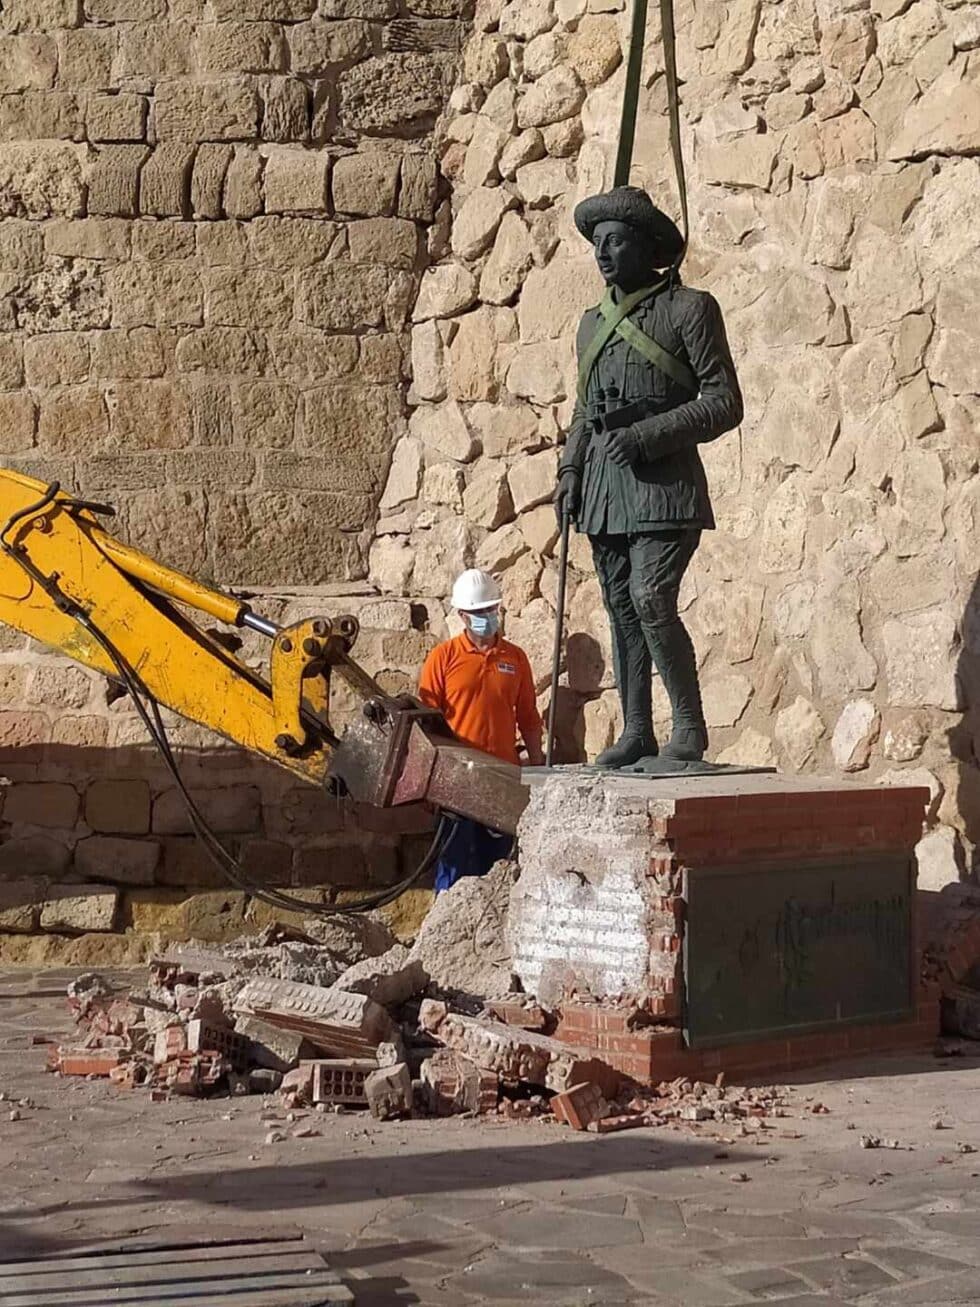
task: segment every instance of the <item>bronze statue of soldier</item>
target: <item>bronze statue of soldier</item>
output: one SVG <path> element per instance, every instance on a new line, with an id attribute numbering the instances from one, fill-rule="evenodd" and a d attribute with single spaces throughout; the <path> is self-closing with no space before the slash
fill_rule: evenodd
<path id="1" fill-rule="evenodd" d="M 584 314 L 576 336 L 579 367 L 577 402 L 561 462 L 555 499 L 560 521 L 566 513 L 589 540 L 611 627 L 614 670 L 625 722 L 622 736 L 596 758 L 597 765 L 608 768 L 633 766 L 654 757 L 694 763 L 703 757 L 708 744 L 693 644 L 677 610 L 680 585 L 703 531 L 715 527 L 699 446 L 738 426 L 743 416 L 742 399 L 719 306 L 710 294 L 680 285 L 677 270 L 684 244 L 677 226 L 637 187 L 620 187 L 582 201 L 573 212 L 577 229 L 592 245 L 607 291 L 600 305 Z M 655 665 L 672 705 L 672 734 L 660 750 L 652 728 L 651 667 Z"/>

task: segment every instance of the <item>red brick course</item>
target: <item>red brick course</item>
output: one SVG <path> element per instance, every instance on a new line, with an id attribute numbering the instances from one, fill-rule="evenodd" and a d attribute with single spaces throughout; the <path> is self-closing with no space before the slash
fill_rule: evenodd
<path id="1" fill-rule="evenodd" d="M 934 995 L 919 1001 L 913 1021 L 882 1024 L 845 1026 L 838 1029 L 701 1050 L 684 1048 L 679 1028 L 628 1029 L 633 1009 L 611 1009 L 589 1004 L 566 1004 L 555 1035 L 593 1050 L 607 1063 L 639 1083 L 651 1084 L 684 1076 L 694 1079 L 710 1079 L 720 1072 L 730 1075 L 777 1075 L 835 1059 L 873 1052 L 900 1051 L 928 1047 L 939 1035 L 939 1003 Z"/>

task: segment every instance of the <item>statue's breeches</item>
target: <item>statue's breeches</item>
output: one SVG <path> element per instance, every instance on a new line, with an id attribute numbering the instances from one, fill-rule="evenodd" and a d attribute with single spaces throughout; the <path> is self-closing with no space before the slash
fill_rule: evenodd
<path id="1" fill-rule="evenodd" d="M 682 579 L 701 538 L 699 529 L 664 532 L 589 536 L 593 556 L 612 630 L 614 670 L 627 717 L 631 716 L 631 705 L 640 713 L 648 713 L 651 658 L 671 700 L 675 726 L 704 726 L 694 651 L 689 636 L 678 615 L 678 598 Z"/>

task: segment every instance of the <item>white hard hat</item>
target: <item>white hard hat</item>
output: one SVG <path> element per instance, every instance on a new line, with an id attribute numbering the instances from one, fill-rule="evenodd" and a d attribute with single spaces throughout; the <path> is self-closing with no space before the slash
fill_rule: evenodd
<path id="1" fill-rule="evenodd" d="M 458 610 L 469 611 L 476 611 L 497 606 L 501 601 L 501 592 L 497 581 L 488 573 L 479 569 L 468 569 L 459 575 L 454 584 L 451 597 L 451 605 Z"/>

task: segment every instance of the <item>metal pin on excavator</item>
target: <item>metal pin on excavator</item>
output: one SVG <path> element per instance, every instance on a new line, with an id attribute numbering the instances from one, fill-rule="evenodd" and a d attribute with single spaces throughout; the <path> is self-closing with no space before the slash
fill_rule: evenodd
<path id="1" fill-rule="evenodd" d="M 350 657 L 359 628 L 354 616 L 314 617 L 281 628 L 252 611 L 246 603 L 169 568 L 112 537 L 98 523 L 113 510 L 12 472 L 0 472 L 0 620 L 116 681 L 128 691 L 189 804 L 193 803 L 180 781 L 159 713 L 160 704 L 332 792 L 384 808 L 423 801 L 444 812 L 466 815 L 495 828 L 512 832 L 527 799 L 517 768 L 457 743 L 440 715 L 407 697 L 392 698 Z M 230 626 L 258 631 L 272 642 L 268 681 L 189 619 L 187 608 Z M 363 699 L 362 711 L 339 738 L 330 722 L 330 686 L 335 672 Z M 192 808 L 193 825 L 233 880 L 244 875 Z M 250 889 L 285 906 L 298 905 L 287 895 L 249 884 Z M 365 898 L 364 906 L 377 906 L 392 893 Z"/>

